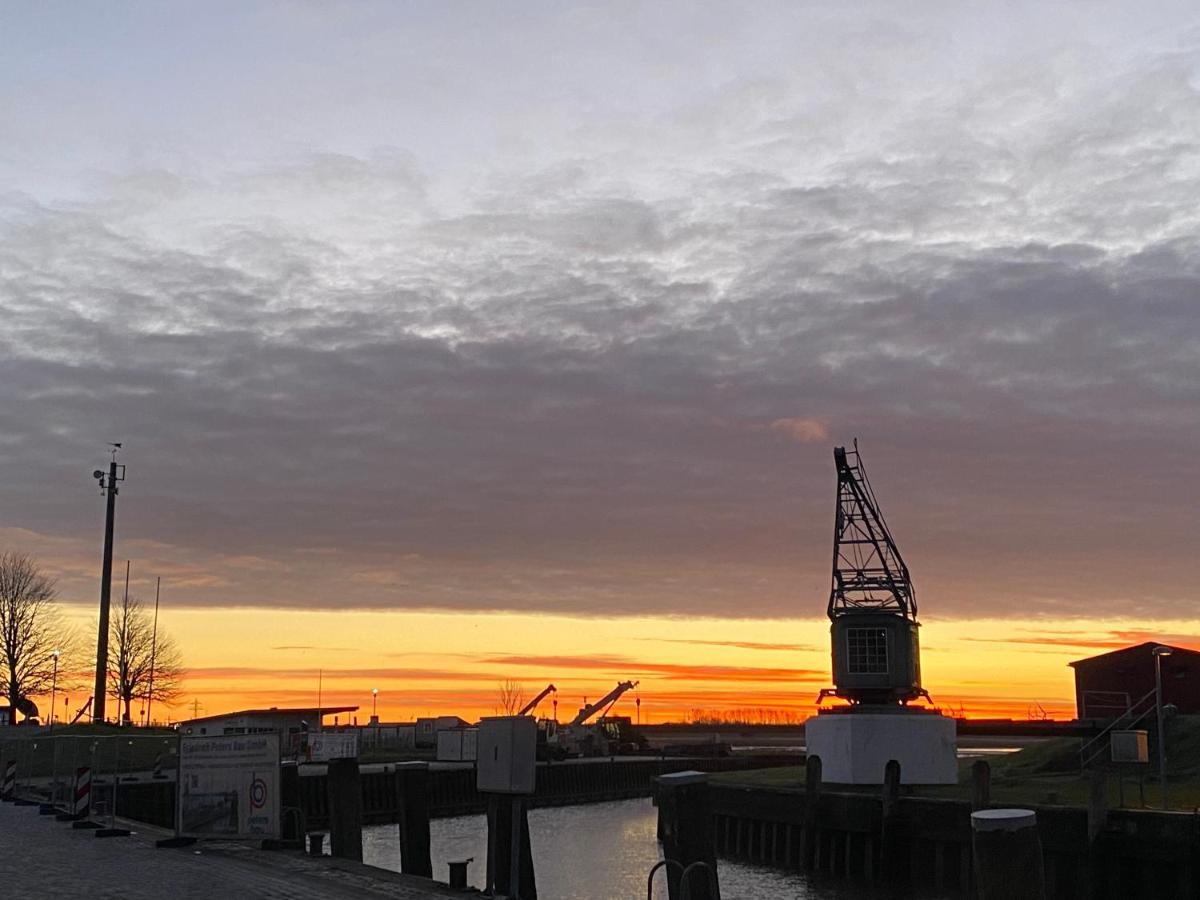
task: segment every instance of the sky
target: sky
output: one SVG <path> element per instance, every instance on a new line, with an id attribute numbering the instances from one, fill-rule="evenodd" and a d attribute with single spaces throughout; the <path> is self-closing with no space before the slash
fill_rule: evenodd
<path id="1" fill-rule="evenodd" d="M 111 440 L 125 443 L 115 556 L 132 560 L 132 590 L 146 600 L 163 577 L 164 620 L 191 669 L 179 708 L 213 711 L 315 697 L 317 679 L 338 701 L 368 703 L 376 686 L 385 719 L 433 711 L 488 714 L 506 677 L 534 692 L 554 680 L 567 707 L 638 677 L 642 716 L 681 717 L 696 709 L 772 708 L 806 714 L 828 677 L 827 603 L 835 479 L 831 447 L 858 439 L 885 513 L 918 586 L 926 685 L 941 704 L 979 715 L 1071 712 L 1070 660 L 1153 634 L 1200 646 L 1192 566 L 1200 496 L 1200 16 L 1193 3 L 224 3 L 28 4 L 0 0 L 0 506 L 0 547 L 30 553 L 57 578 L 61 600 L 82 633 L 94 627 L 104 503 L 91 477 Z"/>

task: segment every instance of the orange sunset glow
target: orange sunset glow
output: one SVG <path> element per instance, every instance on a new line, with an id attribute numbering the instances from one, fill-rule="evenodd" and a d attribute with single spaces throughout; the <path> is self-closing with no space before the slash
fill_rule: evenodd
<path id="1" fill-rule="evenodd" d="M 639 697 L 641 722 L 689 721 L 698 712 L 773 711 L 801 719 L 813 713 L 817 691 L 829 683 L 828 624 L 820 619 L 743 620 L 644 618 L 603 619 L 529 614 L 263 611 L 244 609 L 183 610 L 164 612 L 163 626 L 180 635 L 189 666 L 182 696 L 170 709 L 171 719 L 272 705 L 317 706 L 329 706 L 358 705 L 361 723 L 370 715 L 372 688 L 378 688 L 378 712 L 383 721 L 410 721 L 418 716 L 456 714 L 470 720 L 497 713 L 500 681 L 515 680 L 529 699 L 550 681 L 557 685 L 558 717 L 568 719 L 586 698 L 597 699 L 621 679 L 640 680 L 639 688 L 622 700 L 615 712 L 636 718 Z M 937 705 L 949 714 L 971 717 L 1070 718 L 1075 714 L 1070 660 L 1149 639 L 1163 639 L 1182 646 L 1200 646 L 1197 621 L 1165 621 L 1153 634 L 1111 622 L 1046 621 L 1031 625 L 996 619 L 958 621 L 930 618 L 923 627 L 923 677 Z M 546 698 L 538 714 L 551 714 L 551 698 Z"/>

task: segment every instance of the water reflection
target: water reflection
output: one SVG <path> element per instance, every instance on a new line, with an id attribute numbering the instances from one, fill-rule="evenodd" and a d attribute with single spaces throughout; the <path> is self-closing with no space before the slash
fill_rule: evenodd
<path id="1" fill-rule="evenodd" d="M 645 897 L 647 872 L 660 857 L 656 834 L 656 811 L 648 799 L 533 810 L 529 815 L 539 895 L 547 900 L 637 900 Z M 720 860 L 720 877 L 723 900 L 766 900 L 784 898 L 800 900 L 850 900 L 871 896 L 861 888 L 795 873 Z M 469 872 L 472 885 L 483 888 L 486 864 L 486 821 L 482 815 L 432 820 L 430 824 L 434 877 L 446 881 L 448 861 L 475 858 Z M 364 830 L 364 861 L 372 865 L 399 871 L 399 850 L 397 826 L 379 826 Z M 665 882 L 655 891 L 655 897 L 666 897 Z"/>

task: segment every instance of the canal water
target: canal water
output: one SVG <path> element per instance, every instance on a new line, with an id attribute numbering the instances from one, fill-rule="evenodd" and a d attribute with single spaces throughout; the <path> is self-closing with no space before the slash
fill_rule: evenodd
<path id="1" fill-rule="evenodd" d="M 656 835 L 656 812 L 649 798 L 632 800 L 530 810 L 529 819 L 539 896 L 548 900 L 642 900 L 646 895 L 646 878 L 651 866 L 661 858 Z M 862 900 L 873 895 L 864 887 L 811 875 L 719 860 L 719 874 L 723 900 L 819 900 Z M 448 861 L 475 858 L 469 870 L 471 883 L 482 889 L 486 866 L 486 821 L 482 815 L 435 819 L 430 823 L 434 878 L 446 881 Z M 393 825 L 364 829 L 364 863 L 399 871 L 398 829 Z M 666 897 L 665 881 L 655 890 L 655 897 Z"/>

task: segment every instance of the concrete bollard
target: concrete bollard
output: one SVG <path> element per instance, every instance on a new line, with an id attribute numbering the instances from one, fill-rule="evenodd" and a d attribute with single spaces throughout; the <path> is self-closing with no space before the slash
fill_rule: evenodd
<path id="1" fill-rule="evenodd" d="M 1019 809 L 995 809 L 978 811 L 971 814 L 973 855 L 979 900 L 1046 900 L 1043 854 L 1035 811 Z"/>
<path id="2" fill-rule="evenodd" d="M 429 796 L 429 765 L 423 761 L 396 764 L 395 797 L 401 849 L 401 873 L 428 878 L 432 878 Z"/>
<path id="3" fill-rule="evenodd" d="M 658 808 L 664 858 L 680 865 L 667 867 L 668 897 L 672 900 L 682 900 L 681 872 L 701 862 L 711 870 L 711 880 L 702 871 L 689 873 L 688 896 L 691 900 L 720 900 L 713 820 L 708 797 L 708 775 L 695 771 L 687 771 L 655 777 L 655 801 Z"/>
<path id="4" fill-rule="evenodd" d="M 971 804 L 972 812 L 987 808 L 990 804 L 990 764 L 985 760 L 977 760 L 971 767 Z"/>
<path id="5" fill-rule="evenodd" d="M 819 755 L 809 755 L 806 760 L 805 803 L 802 830 L 801 863 L 804 870 L 813 870 L 816 858 L 817 835 L 819 828 L 819 813 L 820 791 L 822 779 L 822 761 Z"/>
<path id="6" fill-rule="evenodd" d="M 356 759 L 334 759 L 327 764 L 327 794 L 328 798 L 331 856 L 362 862 L 362 830 L 363 808 L 361 782 L 358 763 Z"/>

